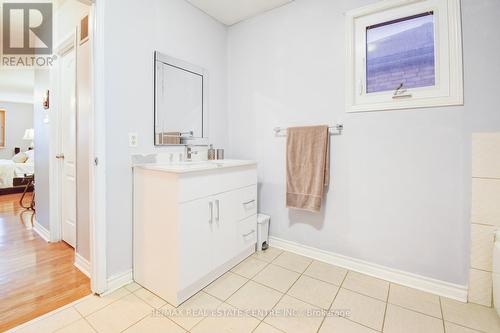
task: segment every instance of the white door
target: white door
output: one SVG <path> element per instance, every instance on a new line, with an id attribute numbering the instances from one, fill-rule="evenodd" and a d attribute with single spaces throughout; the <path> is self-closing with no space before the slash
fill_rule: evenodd
<path id="1" fill-rule="evenodd" d="M 62 155 L 58 156 L 63 160 L 62 175 L 62 195 L 61 199 L 62 217 L 62 239 L 72 247 L 76 247 L 76 146 L 76 62 L 74 49 L 65 53 L 61 58 L 61 83 L 60 87 L 61 93 L 61 111 Z"/>
<path id="2" fill-rule="evenodd" d="M 214 210 L 214 204 L 210 197 L 195 200 L 180 204 L 179 209 L 179 232 L 178 236 L 179 252 L 180 257 L 178 263 L 180 267 L 180 276 L 179 281 L 182 288 L 188 287 L 204 276 L 213 269 L 212 249 L 219 245 L 213 244 L 212 235 L 215 221 Z M 160 216 L 159 223 L 169 223 Z"/>
<path id="3" fill-rule="evenodd" d="M 236 191 L 231 191 L 215 196 L 214 199 L 214 229 L 212 242 L 214 243 L 213 253 L 214 267 L 219 267 L 231 259 L 235 255 L 237 254 L 237 240 L 236 236 L 237 232 L 237 225 L 238 221 L 235 212 L 237 207 L 233 204 L 235 195 L 237 195 Z"/>

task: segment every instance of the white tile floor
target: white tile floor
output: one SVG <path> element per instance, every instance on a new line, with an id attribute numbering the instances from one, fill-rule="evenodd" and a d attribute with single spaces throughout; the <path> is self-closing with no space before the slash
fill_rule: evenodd
<path id="1" fill-rule="evenodd" d="M 500 333 L 500 319 L 492 309 L 477 305 L 463 303 L 394 284 L 276 249 L 270 248 L 266 252 L 253 255 L 224 275 L 176 309 L 134 282 L 104 297 L 89 296 L 72 305 L 19 328 L 18 332 L 69 332 L 73 333 L 96 332 L 154 332 L 205 332 L 209 333 L 230 332 L 242 333 L 246 332 L 267 333 L 279 332 L 296 333 L 318 332 L 323 333 L 363 333 L 376 332 L 399 333 L 472 333 L 477 332 Z M 326 315 L 326 311 L 344 316 Z"/>

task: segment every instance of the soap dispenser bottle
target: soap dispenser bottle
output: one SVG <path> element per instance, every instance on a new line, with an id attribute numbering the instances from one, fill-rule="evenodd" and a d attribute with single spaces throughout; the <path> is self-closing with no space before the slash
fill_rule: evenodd
<path id="1" fill-rule="evenodd" d="M 216 158 L 216 150 L 214 149 L 212 144 L 210 144 L 208 151 L 208 160 L 215 160 Z"/>

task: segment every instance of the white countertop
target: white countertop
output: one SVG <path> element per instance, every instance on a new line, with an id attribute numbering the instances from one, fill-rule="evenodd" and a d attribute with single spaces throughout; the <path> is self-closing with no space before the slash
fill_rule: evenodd
<path id="1" fill-rule="evenodd" d="M 184 173 L 214 170 L 237 167 L 254 165 L 258 164 L 254 161 L 248 160 L 231 160 L 229 159 L 227 160 L 201 161 L 170 163 L 160 163 L 143 164 L 135 165 L 134 167 L 152 170 L 162 171 L 172 173 Z"/>

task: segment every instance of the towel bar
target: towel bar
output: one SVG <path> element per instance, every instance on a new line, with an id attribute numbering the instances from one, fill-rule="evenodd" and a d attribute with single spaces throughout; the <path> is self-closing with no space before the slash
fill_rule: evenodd
<path id="1" fill-rule="evenodd" d="M 330 126 L 329 128 L 329 132 L 331 135 L 334 134 L 341 134 L 341 133 L 343 130 L 344 129 L 343 124 L 337 124 L 333 126 Z M 286 128 L 276 127 L 272 130 L 274 131 L 276 136 L 286 136 Z"/>

